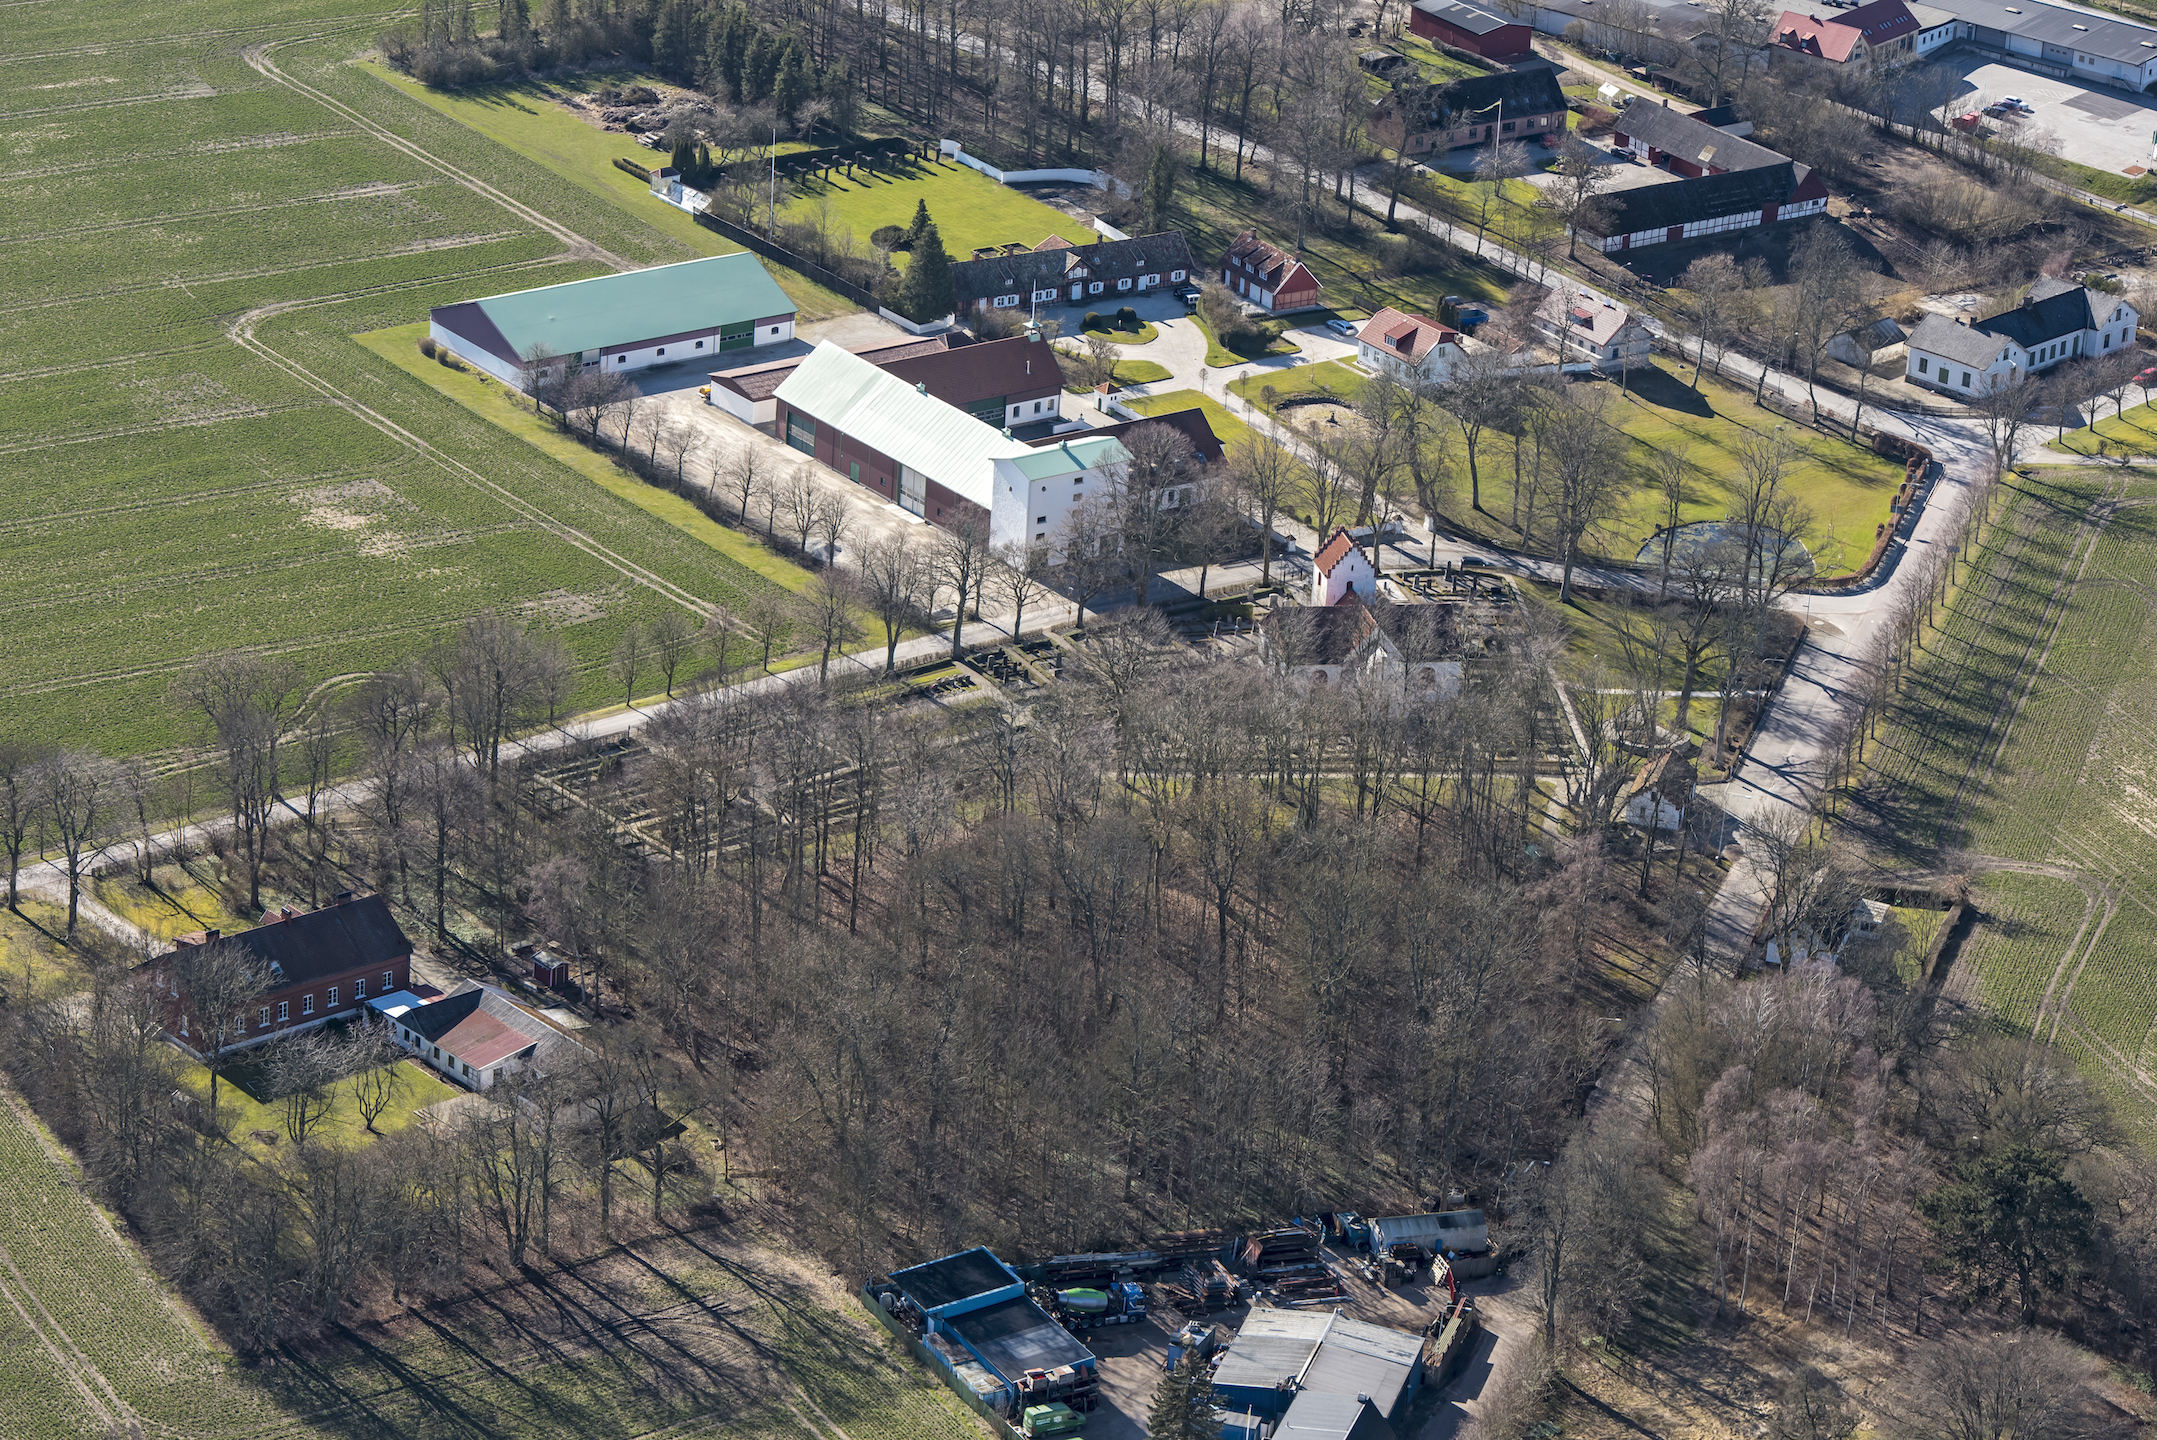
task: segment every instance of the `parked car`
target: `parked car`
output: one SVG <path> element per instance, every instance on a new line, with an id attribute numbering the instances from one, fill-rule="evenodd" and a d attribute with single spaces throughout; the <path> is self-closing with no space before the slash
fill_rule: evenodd
<path id="1" fill-rule="evenodd" d="M 1357 328 L 1352 322 L 1339 318 L 1334 318 L 1326 322 L 1326 328 L 1341 337 L 1351 339 L 1355 338 L 1357 334 Z"/>
<path id="2" fill-rule="evenodd" d="M 2157 366 L 2151 366 L 2140 371 L 2133 378 L 2133 383 L 2146 390 L 2157 386 Z"/>
<path id="3" fill-rule="evenodd" d="M 1991 118 L 2003 118 L 2008 112 L 2004 105 L 1996 105 L 1985 107 L 1983 114 Z"/>
<path id="4" fill-rule="evenodd" d="M 2007 96 L 1999 103 L 2008 109 L 2023 113 L 2034 113 L 2033 108 L 2022 96 Z"/>

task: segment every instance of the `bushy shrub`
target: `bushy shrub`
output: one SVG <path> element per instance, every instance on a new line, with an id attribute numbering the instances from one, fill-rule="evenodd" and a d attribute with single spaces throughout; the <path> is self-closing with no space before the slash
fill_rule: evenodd
<path id="1" fill-rule="evenodd" d="M 437 344 L 431 336 L 423 336 L 418 343 L 418 347 L 421 354 L 430 359 L 435 358 L 437 350 Z"/>
<path id="2" fill-rule="evenodd" d="M 897 225 L 885 225 L 877 228 L 871 233 L 870 244 L 879 250 L 894 251 L 904 248 L 906 243 L 906 233 L 905 228 Z"/>
<path id="3" fill-rule="evenodd" d="M 1100 316 L 1097 312 L 1089 310 L 1084 315 L 1081 326 L 1081 330 L 1098 330 L 1103 328 Z"/>
<path id="4" fill-rule="evenodd" d="M 1117 328 L 1125 330 L 1136 330 L 1139 324 L 1134 307 L 1126 305 L 1120 308 L 1116 314 Z"/>

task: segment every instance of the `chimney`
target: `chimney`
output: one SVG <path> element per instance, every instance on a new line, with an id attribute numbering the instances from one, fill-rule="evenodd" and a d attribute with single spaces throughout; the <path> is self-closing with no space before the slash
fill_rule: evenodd
<path id="1" fill-rule="evenodd" d="M 222 937 L 222 933 L 220 929 L 212 928 L 204 931 L 204 943 L 213 942 L 218 940 Z"/>
<path id="2" fill-rule="evenodd" d="M 335 892 L 332 898 L 332 904 L 338 904 L 348 902 L 354 898 L 354 892 L 350 890 Z"/>

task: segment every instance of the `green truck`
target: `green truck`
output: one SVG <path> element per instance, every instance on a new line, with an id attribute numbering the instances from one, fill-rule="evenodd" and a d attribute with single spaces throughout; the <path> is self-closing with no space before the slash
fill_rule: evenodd
<path id="1" fill-rule="evenodd" d="M 1021 1433 L 1027 1437 L 1052 1437 L 1078 1434 L 1084 1427 L 1087 1416 L 1060 1402 L 1026 1408 L 1022 1416 Z"/>

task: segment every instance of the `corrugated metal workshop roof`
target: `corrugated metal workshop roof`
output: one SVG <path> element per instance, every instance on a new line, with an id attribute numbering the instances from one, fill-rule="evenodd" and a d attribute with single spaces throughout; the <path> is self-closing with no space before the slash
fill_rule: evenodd
<path id="1" fill-rule="evenodd" d="M 1275 1432 L 1275 1440 L 1396 1440 L 1396 1432 L 1371 1404 L 1355 1396 L 1306 1392 L 1296 1397 Z"/>
<path id="2" fill-rule="evenodd" d="M 1334 1318 L 1331 1313 L 1270 1309 L 1251 1312 L 1228 1349 L 1215 1374 L 1215 1387 L 1266 1391 L 1304 1374 Z"/>
<path id="3" fill-rule="evenodd" d="M 1007 1382 L 1014 1384 L 1029 1370 L 1073 1366 L 1093 1362 L 1092 1353 L 1031 1300 L 1022 1295 L 943 1321 Z"/>
<path id="4" fill-rule="evenodd" d="M 926 1311 L 1018 1284 L 1016 1277 L 985 1247 L 978 1247 L 894 1273 L 891 1278 L 900 1291 Z"/>
<path id="5" fill-rule="evenodd" d="M 2121 19 L 2070 10 L 2032 0 L 2017 0 L 2013 5 L 2000 0 L 1945 0 L 1941 7 L 1974 25 L 2020 35 L 2037 41 L 2140 66 L 2157 57 L 2157 30 Z"/>
<path id="6" fill-rule="evenodd" d="M 474 302 L 519 357 L 540 345 L 564 355 L 794 313 L 796 307 L 752 253 L 739 252 L 489 297 Z"/>
<path id="7" fill-rule="evenodd" d="M 1032 448 L 825 340 L 775 392 L 780 401 L 941 484 L 955 494 L 986 509 L 992 504 L 993 460 L 1031 455 Z"/>
<path id="8" fill-rule="evenodd" d="M 1368 1395 L 1381 1413 L 1393 1417 L 1416 1370 L 1422 1347 L 1422 1337 L 1337 1315 L 1302 1376 L 1305 1391 L 1339 1395 Z"/>

